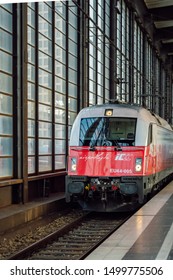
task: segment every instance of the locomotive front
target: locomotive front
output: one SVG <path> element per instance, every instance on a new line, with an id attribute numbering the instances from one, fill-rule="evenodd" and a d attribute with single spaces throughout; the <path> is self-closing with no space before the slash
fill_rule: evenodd
<path id="1" fill-rule="evenodd" d="M 143 177 L 142 179 L 143 169 L 144 146 L 136 146 L 137 116 L 137 111 L 127 108 L 106 105 L 104 106 L 96 106 L 83 109 L 77 117 L 72 128 L 70 141 L 68 163 L 68 174 L 66 177 L 66 202 L 78 201 L 84 210 L 107 211 L 125 211 L 134 209 L 139 202 L 143 202 L 144 195 L 143 192 Z"/>

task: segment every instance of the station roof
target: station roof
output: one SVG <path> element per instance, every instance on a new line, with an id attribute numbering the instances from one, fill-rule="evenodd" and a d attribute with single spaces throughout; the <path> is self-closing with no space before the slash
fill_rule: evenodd
<path id="1" fill-rule="evenodd" d="M 173 0 L 145 0 L 145 3 L 150 13 L 153 18 L 154 24 L 156 28 L 156 34 L 157 40 L 160 40 L 163 45 L 163 48 L 168 55 L 173 55 Z"/>
<path id="2" fill-rule="evenodd" d="M 125 0 L 128 5 L 133 9 L 137 20 L 141 25 L 141 26 L 147 34 L 148 39 L 151 43 L 155 49 L 158 56 L 163 62 L 166 68 L 171 72 L 173 72 L 173 0 Z"/>
<path id="3" fill-rule="evenodd" d="M 155 30 L 154 33 L 154 39 L 156 42 L 160 47 L 160 55 L 163 57 L 167 58 L 169 66 L 171 67 L 171 70 L 173 70 L 173 0 L 144 0 L 146 6 L 148 10 L 148 14 L 150 18 L 153 22 Z"/>

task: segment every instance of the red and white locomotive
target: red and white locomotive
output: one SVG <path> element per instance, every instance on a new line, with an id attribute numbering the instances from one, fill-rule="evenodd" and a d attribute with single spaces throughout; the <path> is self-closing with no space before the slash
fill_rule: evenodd
<path id="1" fill-rule="evenodd" d="M 154 188 L 158 188 L 173 172 L 173 131 L 168 122 L 141 106 L 128 104 L 115 104 L 111 104 L 97 105 L 82 109 L 76 118 L 72 128 L 69 147 L 68 168 L 68 174 L 66 177 L 66 202 L 74 201 L 78 201 L 82 208 L 87 210 L 102 211 L 122 211 L 133 210 L 138 204 L 142 204 Z"/>

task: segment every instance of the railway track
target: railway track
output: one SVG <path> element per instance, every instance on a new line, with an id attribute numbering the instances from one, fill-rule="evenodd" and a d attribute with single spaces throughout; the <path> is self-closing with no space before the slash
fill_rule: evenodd
<path id="1" fill-rule="evenodd" d="M 106 213 L 102 214 L 94 213 L 90 213 L 85 216 L 80 218 L 66 226 L 60 230 L 58 230 L 28 247 L 25 249 L 10 257 L 9 259 L 19 259 L 42 260 L 76 260 L 83 259 L 100 244 L 129 218 L 129 215 L 122 213 L 118 215 L 114 213 L 115 214 Z"/>

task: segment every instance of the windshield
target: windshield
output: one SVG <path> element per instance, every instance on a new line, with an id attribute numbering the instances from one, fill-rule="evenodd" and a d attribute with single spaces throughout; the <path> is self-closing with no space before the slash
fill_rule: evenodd
<path id="1" fill-rule="evenodd" d="M 81 119 L 80 130 L 80 134 L 79 145 L 82 146 L 118 146 L 116 145 L 123 146 L 134 146 L 135 144 L 135 135 L 136 123 L 136 119 L 129 118 L 99 117 L 95 117 L 93 118 L 85 118 Z"/>

